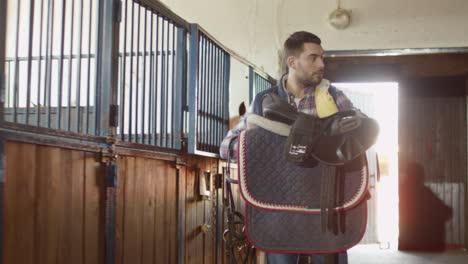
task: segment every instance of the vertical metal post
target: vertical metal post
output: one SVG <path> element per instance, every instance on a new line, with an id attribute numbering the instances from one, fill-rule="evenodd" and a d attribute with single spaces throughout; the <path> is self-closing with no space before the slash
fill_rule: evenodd
<path id="1" fill-rule="evenodd" d="M 32 52 L 33 33 L 34 17 L 35 2 L 34 0 L 30 0 L 30 11 L 29 15 L 30 19 L 29 24 L 29 28 L 28 59 L 27 80 L 26 87 L 27 85 L 26 104 L 26 109 L 25 124 L 29 125 L 30 100 L 31 94 L 31 84 Z M 40 55 L 39 57 L 39 63 L 40 61 Z M 2 61 L 4 60 L 0 60 L 0 64 Z"/>
<path id="2" fill-rule="evenodd" d="M 175 109 L 173 137 L 174 141 L 173 147 L 176 149 L 182 149 L 183 125 L 183 116 L 182 116 L 184 104 L 182 98 L 186 95 L 184 94 L 186 82 L 185 65 L 187 60 L 186 45 L 186 33 L 185 29 L 181 27 L 182 28 L 177 28 L 177 48 L 176 59 L 175 86 L 175 92 L 173 96 L 175 99 L 174 109 Z"/>
<path id="3" fill-rule="evenodd" d="M 229 100 L 230 96 L 229 92 L 230 74 L 230 56 L 227 52 L 225 55 L 225 68 L 224 77 L 225 75 L 224 85 L 225 97 L 224 95 L 223 101 L 225 117 L 224 121 L 225 123 L 224 133 L 228 133 L 227 132 L 229 125 Z"/>
<path id="4" fill-rule="evenodd" d="M 19 69 L 20 71 L 18 55 L 19 51 L 19 43 L 20 27 L 19 29 L 20 21 L 20 11 L 21 1 L 19 0 L 17 1 L 16 12 L 16 25 L 15 56 L 15 63 L 14 78 L 13 99 L 13 121 L 15 124 L 18 120 L 17 119 L 17 113 L 19 93 Z"/>
<path id="5" fill-rule="evenodd" d="M 86 129 L 84 133 L 89 134 L 89 113 L 91 94 L 90 96 L 91 80 L 91 43 L 92 37 L 93 7 L 93 1 L 91 0 L 89 2 L 89 24 L 88 33 L 89 31 L 88 38 L 88 51 L 87 72 L 87 83 L 86 104 L 86 113 L 85 117 Z M 98 52 L 99 48 L 97 47 L 96 46 L 95 62 L 95 64 L 98 59 Z M 97 108 L 96 103 L 95 105 L 95 111 Z M 100 19 L 98 15 L 98 17 L 98 22 Z M 97 76 L 96 80 L 99 78 Z M 96 83 L 96 87 L 97 85 L 97 80 Z"/>
<path id="6" fill-rule="evenodd" d="M 143 144 L 147 143 L 145 141 L 145 103 L 147 99 L 146 94 L 146 63 L 147 49 L 146 45 L 147 39 L 147 14 L 149 11 L 144 8 L 144 14 L 145 12 L 144 19 L 144 27 L 143 48 L 143 68 L 142 73 L 143 71 L 142 82 L 142 93 L 141 98 L 142 96 L 141 113 L 142 111 L 141 118 L 141 143 Z"/>
<path id="7" fill-rule="evenodd" d="M 81 122 L 81 108 L 80 110 L 81 102 L 81 73 L 82 51 L 82 44 L 83 22 L 83 0 L 81 0 L 80 2 L 79 0 L 80 7 L 79 5 L 80 12 L 78 17 L 79 19 L 79 24 L 78 22 L 79 27 L 78 44 L 78 51 L 77 72 L 76 97 L 76 132 L 80 133 L 82 126 L 80 126 Z"/>
<path id="8" fill-rule="evenodd" d="M 208 50 L 207 39 L 204 35 L 200 34 L 200 39 L 198 43 L 199 57 L 199 65 L 201 64 L 198 75 L 198 84 L 199 84 L 197 93 L 198 99 L 197 113 L 197 118 L 198 126 L 196 132 L 198 136 L 197 139 L 197 149 L 203 147 L 204 143 L 204 129 L 206 121 L 206 114 L 204 110 L 206 103 L 206 91 L 208 76 L 207 70 L 208 66 Z"/>
<path id="9" fill-rule="evenodd" d="M 149 111 L 148 116 L 148 144 L 150 144 L 151 146 L 152 140 L 152 125 L 156 125 L 152 123 L 152 116 L 154 112 L 153 97 L 153 91 L 154 87 L 153 78 L 154 75 L 153 70 L 154 61 L 153 60 L 153 17 L 155 16 L 150 10 L 150 29 L 149 60 L 149 65 L 150 63 L 149 72 L 149 90 L 148 101 L 149 105 L 148 107 Z"/>
<path id="10" fill-rule="evenodd" d="M 126 57 L 127 49 L 127 38 L 128 16 L 128 0 L 125 0 L 125 22 L 123 26 L 124 27 L 123 48 L 122 56 L 121 61 L 122 68 L 121 69 L 120 100 L 120 138 L 121 140 L 125 140 L 125 100 L 126 95 L 125 91 L 126 69 L 126 65 L 127 55 Z"/>
<path id="11" fill-rule="evenodd" d="M 39 47 L 38 58 L 39 56 L 38 65 L 37 86 L 37 92 L 36 111 L 36 126 L 40 127 L 41 106 L 41 82 L 42 60 L 42 46 L 43 32 L 44 12 L 44 5 L 45 1 L 41 1 L 40 18 L 40 22 L 39 43 Z"/>
<path id="12" fill-rule="evenodd" d="M 120 14 L 116 14 L 120 11 L 121 2 L 118 0 L 107 0 L 103 1 L 99 1 L 96 60 L 96 87 L 95 92 L 96 96 L 95 109 L 95 135 L 103 137 L 108 136 L 113 136 L 115 131 L 115 124 L 111 124 L 109 120 L 114 120 L 115 116 L 109 116 L 112 113 L 111 108 L 117 104 L 118 80 L 117 76 L 119 44 L 119 30 Z M 110 158 L 107 164 L 106 205 L 105 212 L 105 264 L 111 264 L 115 263 L 115 243 L 116 239 L 115 220 L 115 194 L 117 171 L 117 166 L 114 159 Z"/>
<path id="13" fill-rule="evenodd" d="M 175 108 L 175 80 L 176 74 L 175 72 L 176 68 L 175 64 L 176 60 L 175 61 L 176 52 L 175 48 L 176 46 L 175 41 L 176 43 L 176 27 L 174 23 L 172 25 L 172 47 L 171 51 L 172 59 L 172 63 L 171 82 L 172 80 L 171 87 L 171 120 L 170 125 L 171 123 L 170 146 L 172 148 L 174 148 L 175 123 L 174 121 L 175 119 L 174 114 L 175 116 L 175 111 L 179 111 Z"/>
<path id="14" fill-rule="evenodd" d="M 164 99 L 165 108 L 164 109 L 165 113 L 163 121 L 164 127 L 164 131 L 163 135 L 164 141 L 164 147 L 167 148 L 167 143 L 168 136 L 167 138 L 168 127 L 169 119 L 168 121 L 169 109 L 166 108 L 169 106 L 169 84 L 170 86 L 169 79 L 169 52 L 170 48 L 169 43 L 170 34 L 169 30 L 171 20 L 167 19 L 166 41 L 166 68 L 165 66 L 166 74 L 164 80 L 166 81 L 164 87 L 164 94 L 165 96 L 160 100 Z"/>
<path id="15" fill-rule="evenodd" d="M 134 33 L 135 29 L 134 24 L 135 11 L 134 13 L 135 5 L 135 1 L 131 0 L 132 9 L 131 13 L 132 13 L 131 19 L 130 50 L 130 78 L 129 82 L 130 84 L 129 93 L 128 114 L 128 141 L 132 142 L 132 110 L 133 88 L 133 77 L 132 70 L 134 65 L 133 64 L 133 57 L 134 51 L 133 47 L 134 41 Z"/>
<path id="16" fill-rule="evenodd" d="M 46 64 L 44 94 L 45 94 L 44 99 L 44 106 L 47 107 L 46 121 L 46 125 L 49 129 L 51 126 L 51 83 L 52 61 L 51 63 L 53 48 L 53 38 L 54 4 L 54 0 L 49 0 L 48 9 L 47 35 L 46 48 Z"/>
<path id="17" fill-rule="evenodd" d="M 204 150 L 209 152 L 213 144 L 212 139 L 213 114 L 212 105 L 211 101 L 213 97 L 213 92 L 215 88 L 215 81 L 214 60 L 216 49 L 215 44 L 211 41 L 209 41 L 210 45 L 209 64 L 210 84 L 208 87 L 206 102 L 206 110 L 207 124 L 205 132 L 205 140 L 206 144 Z"/>
<path id="18" fill-rule="evenodd" d="M 69 61 L 68 74 L 69 78 L 68 83 L 68 91 L 67 114 L 67 131 L 71 131 L 71 103 L 72 83 L 72 79 L 73 57 L 73 50 L 74 44 L 73 46 L 74 38 L 74 10 L 75 4 L 73 0 L 71 3 L 71 19 L 69 33 L 70 31 L 70 43 L 69 56 L 70 54 Z"/>
<path id="19" fill-rule="evenodd" d="M 138 103 L 140 98 L 139 97 L 139 88 L 140 66 L 139 68 L 140 60 L 139 62 L 140 54 L 140 41 L 141 19 L 141 6 L 137 5 L 138 10 L 137 21 L 137 35 L 136 39 L 137 43 L 136 54 L 136 75 L 135 82 L 136 80 L 135 93 L 135 103 L 132 107 L 134 111 L 135 115 L 135 142 L 138 143 L 138 138 L 140 133 L 138 132 L 139 114 L 138 116 L 139 105 Z"/>
<path id="20" fill-rule="evenodd" d="M 63 64 L 64 50 L 65 28 L 65 22 L 66 14 L 65 16 L 66 8 L 66 0 L 62 0 L 62 9 L 61 34 L 60 51 L 60 55 L 58 69 L 58 77 L 57 90 L 58 88 L 57 113 L 56 117 L 57 119 L 57 127 L 55 128 L 61 129 L 62 105 L 62 95 L 63 81 L 62 83 L 63 77 Z"/>
<path id="21" fill-rule="evenodd" d="M 165 74 L 167 66 L 166 63 L 166 59 L 167 53 L 165 49 L 165 44 L 164 46 L 165 41 L 166 23 L 165 24 L 166 18 L 162 17 L 161 25 L 162 29 L 161 36 L 162 37 L 161 42 L 161 95 L 160 100 L 161 104 L 160 111 L 160 116 L 159 123 L 160 125 L 159 146 L 163 146 L 163 141 L 165 138 L 164 133 L 165 135 L 165 109 L 166 105 L 165 105 L 166 81 L 166 74 Z"/>
<path id="22" fill-rule="evenodd" d="M 158 106 L 157 102 L 159 86 L 159 82 L 158 78 L 159 74 L 159 66 L 158 68 L 159 62 L 159 22 L 160 18 L 156 13 L 156 24 L 155 41 L 156 45 L 155 50 L 155 63 L 154 61 L 155 66 L 154 75 L 154 94 L 152 99 L 153 99 L 154 110 L 153 117 L 153 144 L 156 145 L 158 144 L 157 130 L 158 112 Z"/>
<path id="23" fill-rule="evenodd" d="M 191 24 L 190 27 L 189 59 L 188 72 L 189 76 L 188 89 L 188 94 L 189 102 L 188 100 L 189 112 L 189 128 L 188 147 L 188 151 L 190 154 L 194 154 L 196 149 L 197 131 L 197 94 L 198 86 L 197 88 L 198 66 L 198 61 L 199 53 L 198 49 L 199 41 L 199 36 L 198 34 L 199 30 L 197 24 Z"/>

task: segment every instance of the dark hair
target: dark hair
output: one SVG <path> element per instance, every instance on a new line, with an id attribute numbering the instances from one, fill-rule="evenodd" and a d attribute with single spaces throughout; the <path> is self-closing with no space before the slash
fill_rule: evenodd
<path id="1" fill-rule="evenodd" d="M 309 32 L 303 31 L 297 31 L 290 35 L 284 44 L 284 54 L 283 54 L 285 59 L 290 56 L 292 55 L 296 55 L 302 51 L 303 49 L 303 44 L 306 43 L 314 43 L 320 45 L 321 41 L 319 37 Z"/>

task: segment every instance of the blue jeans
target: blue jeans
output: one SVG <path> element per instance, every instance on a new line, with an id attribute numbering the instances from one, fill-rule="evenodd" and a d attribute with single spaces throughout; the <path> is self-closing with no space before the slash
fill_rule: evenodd
<path id="1" fill-rule="evenodd" d="M 267 263 L 270 264 L 297 264 L 299 260 L 299 254 L 274 254 L 268 253 L 266 254 L 267 258 Z M 313 260 L 313 264 L 323 264 L 325 263 L 325 259 L 324 255 L 318 254 L 311 254 L 312 260 Z M 346 251 L 338 253 L 338 262 L 335 264 L 347 264 L 348 260 Z"/>

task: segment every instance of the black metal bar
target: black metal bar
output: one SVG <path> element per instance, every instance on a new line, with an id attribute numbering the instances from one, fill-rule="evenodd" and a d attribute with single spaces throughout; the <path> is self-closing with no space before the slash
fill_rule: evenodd
<path id="1" fill-rule="evenodd" d="M 221 142 L 221 139 L 224 137 L 223 132 L 223 117 L 224 119 L 222 105 L 223 107 L 223 97 L 224 95 L 223 90 L 224 74 L 223 59 L 224 51 L 221 50 L 219 57 L 219 80 L 220 78 L 219 87 L 219 96 L 217 100 L 218 100 L 218 114 L 220 119 L 221 119 L 218 124 L 218 133 L 219 141 L 217 142 L 217 146 L 219 146 Z"/>
<path id="2" fill-rule="evenodd" d="M 82 44 L 83 22 L 83 0 L 79 0 L 80 8 L 80 13 L 78 17 L 79 19 L 79 28 L 78 33 L 79 31 L 78 40 L 78 49 L 79 55 L 78 53 L 77 70 L 77 76 L 76 97 L 76 132 L 80 133 L 81 129 L 81 107 L 80 109 L 81 103 L 81 68 Z"/>
<path id="3" fill-rule="evenodd" d="M 197 75 L 197 106 L 196 112 L 197 126 L 196 133 L 197 137 L 197 141 L 196 143 L 198 148 L 201 142 L 202 136 L 202 129 L 204 122 L 204 120 L 200 113 L 203 105 L 204 99 L 204 91 L 203 87 L 206 85 L 205 78 L 206 71 L 205 70 L 206 65 L 205 46 L 205 39 L 202 35 L 197 32 L 199 34 L 199 38 L 197 43 L 197 47 L 193 47 L 198 49 L 198 58 L 193 58 L 198 60 L 198 66 L 199 64 Z"/>
<path id="4" fill-rule="evenodd" d="M 47 120 L 46 118 L 47 127 L 50 128 L 51 126 L 51 73 L 52 75 L 51 55 L 53 51 L 53 26 L 54 16 L 53 12 L 54 8 L 54 0 L 49 0 L 48 21 L 47 37 L 46 54 L 46 79 L 44 103 L 44 106 L 47 106 Z"/>
<path id="5" fill-rule="evenodd" d="M 161 95 L 160 100 L 161 104 L 160 119 L 160 131 L 159 146 L 163 146 L 163 142 L 165 131 L 165 103 L 166 83 L 166 76 L 165 74 L 167 66 L 166 63 L 166 57 L 167 55 L 165 49 L 164 50 L 165 44 L 164 46 L 165 40 L 165 23 L 163 23 L 167 20 L 163 17 L 162 24 L 162 39 L 161 46 L 162 55 L 161 60 L 162 68 L 161 73 L 162 77 L 161 84 Z"/>
<path id="6" fill-rule="evenodd" d="M 164 123 L 164 131 L 163 135 L 164 139 L 164 147 L 167 147 L 168 139 L 167 133 L 168 131 L 168 112 L 169 112 L 167 108 L 168 106 L 169 83 L 169 67 L 170 37 L 170 22 L 171 21 L 167 20 L 167 28 L 166 35 L 167 33 L 166 43 L 166 61 L 165 82 L 165 86 L 164 91 L 165 89 L 165 96 L 161 99 L 164 99 L 165 105 L 164 110 L 165 114 Z"/>
<path id="7" fill-rule="evenodd" d="M 136 58 L 136 76 L 135 103 L 136 104 L 132 105 L 132 110 L 134 110 L 135 114 L 135 142 L 138 143 L 138 139 L 139 135 L 138 129 L 139 117 L 138 119 L 139 101 L 139 90 L 140 64 L 140 55 L 138 54 Z M 138 22 L 137 27 L 138 28 L 136 40 L 137 40 L 137 53 L 141 52 L 140 51 L 140 38 L 141 22 L 141 6 L 138 6 L 138 14 L 137 18 Z"/>
<path id="8" fill-rule="evenodd" d="M 176 27 L 174 23 L 172 25 L 172 53 L 171 51 L 172 59 L 172 69 L 171 78 L 172 82 L 171 101 L 171 112 L 172 110 L 171 117 L 171 123 L 170 121 L 171 127 L 171 131 L 170 135 L 171 139 L 170 147 L 174 149 L 174 145 L 175 125 L 174 119 L 175 111 L 175 60 L 175 54 L 176 56 L 175 48 L 176 36 L 175 31 L 176 33 Z"/>
<path id="9" fill-rule="evenodd" d="M 147 26 L 147 14 L 148 10 L 144 9 L 145 15 L 144 22 L 145 20 L 144 27 L 144 38 L 143 43 L 144 41 L 144 48 L 143 46 L 144 51 L 143 60 L 143 73 L 142 82 L 143 80 L 142 87 L 142 104 L 141 109 L 142 107 L 141 128 L 141 132 L 142 136 L 141 143 L 145 145 L 145 103 L 147 99 L 146 94 L 146 68 L 146 51 L 147 53 L 146 46 Z"/>
<path id="10" fill-rule="evenodd" d="M 122 63 L 121 74 L 121 78 L 120 105 L 120 136 L 121 140 L 125 140 L 125 90 L 126 68 L 126 50 L 127 44 L 126 46 L 127 41 L 128 11 L 128 0 L 125 0 L 125 16 L 124 29 L 123 46 Z"/>
<path id="11" fill-rule="evenodd" d="M 159 39 L 159 24 L 160 18 L 156 13 L 156 20 L 155 45 L 156 43 L 155 52 L 155 63 L 154 78 L 155 76 L 154 85 L 154 94 L 152 99 L 153 99 L 154 110 L 153 117 L 153 143 L 154 145 L 158 145 L 157 127 L 158 113 L 158 106 L 157 102 L 158 96 L 158 86 L 159 82 L 158 78 L 159 72 Z"/>
<path id="12" fill-rule="evenodd" d="M 203 78 L 202 76 L 203 81 L 199 88 L 200 98 L 200 102 L 198 106 L 198 110 L 197 117 L 200 123 L 200 129 L 199 134 L 197 140 L 198 145 L 197 146 L 197 151 L 204 146 L 205 142 L 205 134 L 206 117 L 201 113 L 205 112 L 205 108 L 207 95 L 207 89 L 209 77 L 208 68 L 209 63 L 208 56 L 209 52 L 207 43 L 207 39 L 202 35 L 200 33 L 200 37 L 202 41 L 203 49 L 200 56 L 203 56 L 204 63 L 203 72 Z"/>
<path id="13" fill-rule="evenodd" d="M 87 88 L 86 109 L 86 116 L 85 120 L 86 126 L 86 134 L 89 134 L 89 115 L 90 101 L 91 95 L 90 97 L 91 77 L 91 58 L 88 58 L 88 62 L 87 75 L 88 79 Z M 89 10 L 90 8 L 89 15 L 89 26 L 88 31 L 89 29 L 88 42 L 88 54 L 91 54 L 91 49 L 92 29 L 92 24 L 93 18 L 92 20 L 93 10 L 92 5 L 94 0 L 90 0 L 89 3 Z"/>
<path id="14" fill-rule="evenodd" d="M 31 86 L 31 79 L 32 63 L 31 59 L 32 55 L 33 30 L 34 20 L 34 16 L 35 2 L 34 0 L 30 0 L 30 11 L 29 18 L 30 16 L 29 25 L 29 33 L 28 54 L 28 64 L 27 81 L 26 108 L 25 124 L 29 124 L 29 112 L 30 108 Z"/>
<path id="15" fill-rule="evenodd" d="M 75 5 L 74 1 L 71 1 L 71 10 L 70 33 L 71 37 L 70 38 L 70 49 L 69 51 L 70 55 L 68 71 L 69 80 L 68 81 L 68 96 L 67 127 L 67 131 L 71 131 L 71 98 L 72 86 L 71 88 L 72 82 L 72 69 L 73 61 L 72 57 L 73 53 L 74 29 L 74 9 Z"/>
<path id="16" fill-rule="evenodd" d="M 218 120 L 217 107 L 218 103 L 217 98 L 219 86 L 219 71 L 218 56 L 220 51 L 221 50 L 215 46 L 214 61 L 213 67 L 214 69 L 214 84 L 213 95 L 211 98 L 212 112 L 213 119 L 212 124 L 211 133 L 212 142 L 210 148 L 210 152 L 216 152 L 215 147 L 216 149 L 217 139 L 217 128 Z"/>
<path id="17" fill-rule="evenodd" d="M 66 15 L 65 17 L 66 7 L 66 0 L 62 0 L 62 17 L 61 34 L 60 59 L 58 69 L 58 96 L 57 119 L 58 117 L 57 124 L 57 129 L 61 129 L 62 98 L 62 92 L 63 84 L 62 86 L 63 78 L 63 63 L 64 45 L 65 25 L 65 21 Z"/>
<path id="18" fill-rule="evenodd" d="M 216 91 L 217 92 L 216 103 L 216 115 L 218 119 L 217 120 L 216 128 L 217 134 L 215 140 L 216 153 L 217 151 L 218 153 L 218 148 L 220 144 L 220 138 L 222 137 L 221 132 L 221 126 L 222 122 L 221 113 L 221 101 L 222 99 L 220 95 L 221 95 L 222 82 L 222 71 L 221 58 L 223 53 L 223 49 L 219 49 L 218 56 L 217 72 L 218 78 L 218 83 L 217 81 L 218 87 Z"/>
<path id="19" fill-rule="evenodd" d="M 20 32 L 19 28 L 20 22 L 20 9 L 21 1 L 19 0 L 17 1 L 16 12 L 17 17 L 16 26 L 16 39 L 15 46 L 16 44 L 15 53 L 15 67 L 14 76 L 13 97 L 13 122 L 17 124 L 17 113 L 19 93 L 19 62 L 17 58 L 18 58 L 19 48 L 19 36 Z"/>
<path id="20" fill-rule="evenodd" d="M 41 84 L 40 86 L 41 80 L 42 63 L 41 59 L 42 51 L 42 45 L 43 21 L 44 15 L 43 17 L 44 5 L 45 1 L 43 0 L 41 2 L 40 18 L 40 22 L 39 43 L 39 56 L 38 67 L 37 84 L 38 82 L 37 88 L 37 92 L 36 113 L 36 126 L 40 127 L 41 106 Z"/>
<path id="21" fill-rule="evenodd" d="M 141 6 L 138 6 L 138 15 L 137 20 L 138 18 L 137 39 L 137 55 L 138 53 L 136 60 L 136 74 L 135 83 L 136 81 L 135 88 L 135 103 L 136 104 L 131 107 L 135 110 L 135 142 L 138 143 L 138 135 L 139 137 L 138 128 L 138 104 L 140 99 L 139 92 L 140 88 L 138 84 L 139 84 L 140 70 L 140 43 L 141 21 Z"/>
<path id="22" fill-rule="evenodd" d="M 210 53 L 210 84 L 208 92 L 207 105 L 207 113 L 209 113 L 208 120 L 207 133 L 207 145 L 205 151 L 211 152 L 211 147 L 213 144 L 212 139 L 213 141 L 213 133 L 211 132 L 213 127 L 213 123 L 214 121 L 212 117 L 213 111 L 213 103 L 212 103 L 215 86 L 215 70 L 214 68 L 216 47 L 213 42 L 210 41 L 211 52 Z"/>
<path id="23" fill-rule="evenodd" d="M 129 118 L 128 125 L 128 141 L 132 142 L 132 109 L 133 89 L 133 75 L 131 70 L 133 67 L 133 53 L 134 33 L 135 29 L 134 24 L 134 18 L 135 14 L 134 10 L 135 6 L 135 2 L 132 0 L 132 10 L 131 31 L 131 37 L 130 35 L 131 42 L 130 49 L 132 53 L 130 55 L 130 83 L 129 96 L 128 117 Z"/>
<path id="24" fill-rule="evenodd" d="M 152 115 L 154 110 L 153 107 L 154 107 L 153 102 L 153 91 L 154 87 L 153 80 L 153 63 L 154 65 L 153 58 L 153 19 L 154 15 L 150 10 L 150 46 L 150 50 L 149 65 L 150 63 L 149 70 L 149 91 L 148 104 L 149 102 L 148 110 L 149 108 L 148 117 L 148 144 L 152 144 L 152 135 L 151 133 L 153 124 L 151 123 L 152 119 Z"/>

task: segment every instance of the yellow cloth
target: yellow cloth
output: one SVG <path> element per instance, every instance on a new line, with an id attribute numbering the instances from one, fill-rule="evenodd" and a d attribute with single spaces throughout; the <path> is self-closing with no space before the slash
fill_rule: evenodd
<path id="1" fill-rule="evenodd" d="M 318 117 L 322 118 L 327 117 L 338 112 L 338 109 L 336 104 L 333 98 L 329 92 L 328 91 L 327 87 L 320 87 L 320 86 L 315 89 L 315 100 Z"/>

